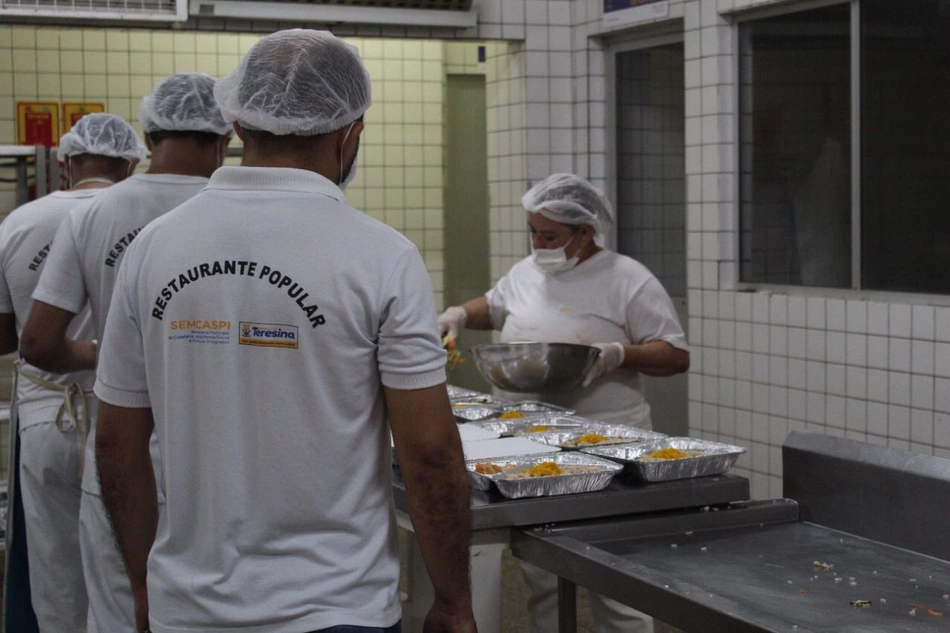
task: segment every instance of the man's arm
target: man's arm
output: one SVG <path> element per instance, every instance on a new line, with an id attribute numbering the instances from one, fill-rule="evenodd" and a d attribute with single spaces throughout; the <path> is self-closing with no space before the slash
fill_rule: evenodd
<path id="1" fill-rule="evenodd" d="M 154 425 L 151 408 L 119 408 L 102 401 L 99 407 L 95 447 L 96 460 L 104 505 L 109 516 L 133 591 L 137 631 L 148 631 L 148 601 L 146 587 L 147 560 L 155 538 L 158 519 L 157 493 L 149 446 L 149 441 Z"/>
<path id="2" fill-rule="evenodd" d="M 633 369 L 641 373 L 652 376 L 670 376 L 687 371 L 690 365 L 690 357 L 689 353 L 672 345 L 665 341 L 654 341 L 640 345 L 624 345 L 624 360 L 621 366 L 625 368 Z"/>
<path id="3" fill-rule="evenodd" d="M 96 368 L 96 345 L 91 341 L 85 341 L 68 339 L 65 333 L 76 313 L 62 309 L 38 300 L 34 300 L 30 311 L 30 315 L 24 327 L 20 343 L 20 353 L 27 362 L 41 369 L 60 374 Z"/>
<path id="4" fill-rule="evenodd" d="M 424 560 L 435 590 L 435 603 L 427 616 L 425 632 L 474 633 L 476 629 L 472 612 L 469 569 L 470 511 L 470 494 L 459 434 L 451 411 L 445 384 L 425 389 L 413 390 L 385 389 L 387 409 L 395 446 L 406 487 L 409 514 Z"/>
<path id="5" fill-rule="evenodd" d="M 14 313 L 0 313 L 0 355 L 8 354 L 17 350 L 18 342 L 18 337 L 16 329 L 16 319 Z"/>

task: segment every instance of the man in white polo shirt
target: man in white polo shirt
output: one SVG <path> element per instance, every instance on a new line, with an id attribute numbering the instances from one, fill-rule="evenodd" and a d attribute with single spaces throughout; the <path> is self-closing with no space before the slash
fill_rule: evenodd
<path id="1" fill-rule="evenodd" d="M 316 631 L 396 632 L 400 629 L 399 564 L 391 483 L 390 428 L 406 483 L 410 515 L 435 588 L 436 600 L 427 617 L 426 632 L 474 633 L 468 572 L 469 494 L 460 441 L 445 389 L 445 360 L 435 319 L 431 285 L 419 253 L 407 238 L 349 206 L 341 188 L 353 173 L 364 113 L 370 104 L 369 77 L 356 51 L 327 32 L 292 30 L 265 36 L 214 90 L 222 109 L 245 144 L 243 166 L 218 169 L 203 192 L 145 229 L 132 246 L 119 275 L 103 343 L 96 387 L 101 407 L 96 448 L 102 489 L 136 596 L 138 629 L 161 633 L 182 632 L 301 633 Z M 154 425 L 166 466 L 157 492 L 150 474 L 148 441 Z M 166 504 L 160 513 L 155 499 L 164 493 Z"/>
<path id="2" fill-rule="evenodd" d="M 41 633 L 85 631 L 88 605 L 79 546 L 79 514 L 84 442 L 88 431 L 94 376 L 92 370 L 60 375 L 46 373 L 23 362 L 17 362 L 11 421 L 16 427 L 20 443 L 17 485 L 22 496 L 27 539 L 33 544 L 28 553 L 33 608 Z M 0 355 L 17 351 L 19 335 L 29 315 L 33 294 L 58 227 L 69 211 L 90 201 L 104 188 L 127 178 L 147 152 L 130 125 L 117 115 L 96 113 L 83 116 L 60 141 L 56 155 L 63 161 L 71 186 L 16 208 L 0 225 Z M 88 308 L 73 320 L 66 333 L 69 338 L 88 340 L 95 336 Z M 86 343 L 87 367 L 94 367 L 94 348 Z"/>
<path id="3" fill-rule="evenodd" d="M 214 78 L 200 73 L 180 73 L 164 79 L 142 101 L 138 114 L 152 157 L 148 172 L 134 176 L 98 196 L 90 205 L 74 211 L 62 222 L 33 297 L 35 302 L 21 339 L 21 353 L 29 362 L 48 371 L 65 372 L 76 369 L 80 360 L 74 352 L 78 345 L 65 334 L 74 317 L 88 300 L 97 337 L 101 341 L 117 271 L 130 244 L 146 224 L 198 193 L 205 185 L 209 176 L 222 163 L 230 133 L 213 98 Z M 87 467 L 84 474 L 80 533 L 89 602 L 89 631 L 105 633 L 131 630 L 134 625 L 132 594 L 102 504 L 94 464 L 94 423 L 87 444 Z M 156 458 L 156 477 L 162 468 Z"/>

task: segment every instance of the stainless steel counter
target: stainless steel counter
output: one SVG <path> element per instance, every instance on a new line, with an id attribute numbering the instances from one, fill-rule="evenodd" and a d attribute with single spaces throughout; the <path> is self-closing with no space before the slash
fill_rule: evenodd
<path id="1" fill-rule="evenodd" d="M 932 632 L 950 630 L 950 601 L 943 597 L 950 589 L 950 563 L 812 524 L 797 522 L 798 507 L 790 500 L 737 505 L 716 513 L 679 513 L 512 533 L 512 550 L 518 556 L 576 583 L 645 611 L 688 632 L 717 633 L 809 633 L 863 633 Z M 870 600 L 871 606 L 862 609 L 851 605 L 852 600 Z M 831 570 L 814 567 L 814 561 L 832 564 Z M 927 608 L 946 616 L 928 615 Z"/>
<path id="2" fill-rule="evenodd" d="M 496 491 L 484 492 L 472 490 L 472 530 L 479 530 L 519 527 L 652 512 L 673 509 L 721 505 L 749 498 L 749 484 L 747 479 L 731 475 L 716 476 L 644 485 L 629 476 L 618 477 L 603 491 L 579 494 L 512 500 L 504 498 Z M 407 512 L 404 485 L 397 467 L 394 471 L 393 494 L 397 510 Z"/>
<path id="3" fill-rule="evenodd" d="M 722 507 L 733 501 L 747 499 L 749 495 L 748 479 L 729 475 L 645 485 L 627 476 L 617 478 L 604 490 L 599 492 L 514 500 L 503 498 L 496 490 L 486 493 L 473 490 L 471 502 L 472 540 L 471 569 L 473 589 L 473 607 L 480 633 L 501 633 L 501 554 L 508 546 L 511 534 L 519 527 L 606 517 L 637 515 L 676 508 Z M 409 557 L 409 601 L 404 610 L 404 629 L 409 633 L 420 631 L 422 621 L 433 597 L 431 585 L 414 543 L 410 540 Z M 412 531 L 407 511 L 405 487 L 397 467 L 393 470 L 393 496 L 400 526 Z"/>
<path id="4" fill-rule="evenodd" d="M 786 490 L 798 491 L 798 499 L 737 503 L 715 511 L 682 510 L 513 531 L 510 544 L 515 555 L 560 576 L 561 633 L 574 633 L 574 587 L 577 583 L 653 615 L 690 633 L 884 633 L 950 631 L 950 562 L 940 557 L 945 550 L 950 478 L 947 460 L 818 435 L 793 433 L 784 447 Z M 864 607 L 852 601 L 868 601 Z"/>

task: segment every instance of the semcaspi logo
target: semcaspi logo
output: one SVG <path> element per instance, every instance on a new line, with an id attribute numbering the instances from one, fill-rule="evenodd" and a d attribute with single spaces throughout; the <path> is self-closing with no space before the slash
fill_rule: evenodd
<path id="1" fill-rule="evenodd" d="M 264 347 L 273 347 L 298 349 L 298 327 L 290 325 L 244 322 L 239 323 L 239 344 Z"/>

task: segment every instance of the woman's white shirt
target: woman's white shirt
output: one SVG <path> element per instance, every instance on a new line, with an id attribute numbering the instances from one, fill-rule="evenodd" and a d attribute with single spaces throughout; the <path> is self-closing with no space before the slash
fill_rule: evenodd
<path id="1" fill-rule="evenodd" d="M 659 281 L 646 267 L 631 258 L 603 249 L 568 272 L 545 274 L 529 257 L 517 263 L 487 294 L 493 328 L 501 331 L 502 342 L 555 342 L 585 344 L 619 342 L 625 344 L 642 344 L 655 341 L 665 341 L 677 348 L 688 351 L 686 339 L 671 300 Z M 554 394 L 519 394 L 499 393 L 500 397 L 511 399 L 537 398 L 553 404 L 574 409 L 581 415 L 607 421 L 644 426 L 649 426 L 649 407 L 646 402 L 639 372 L 621 367 L 586 387 Z"/>

